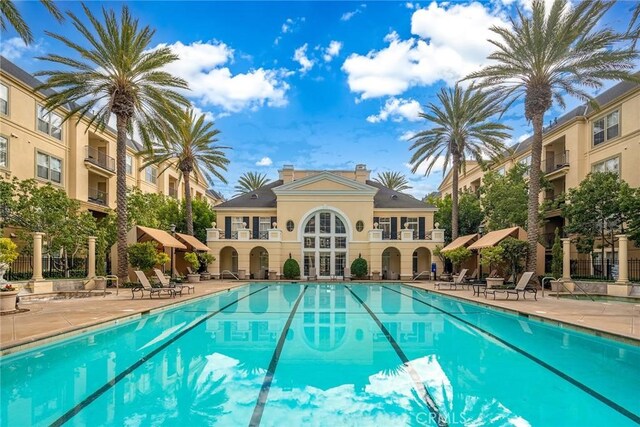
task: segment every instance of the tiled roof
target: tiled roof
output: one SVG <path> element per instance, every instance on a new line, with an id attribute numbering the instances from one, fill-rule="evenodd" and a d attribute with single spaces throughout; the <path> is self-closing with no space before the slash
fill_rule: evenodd
<path id="1" fill-rule="evenodd" d="M 240 195 L 222 203 L 216 206 L 216 208 L 276 208 L 276 196 L 272 189 L 283 184 L 283 180 L 277 180 L 262 187 L 252 192 Z"/>
<path id="2" fill-rule="evenodd" d="M 392 190 L 375 181 L 367 180 L 365 184 L 378 188 L 378 191 L 374 197 L 374 208 L 382 209 L 386 208 L 390 209 L 401 208 L 434 208 L 434 206 L 426 204 L 426 203 L 415 198 L 414 197 L 404 193 Z"/>

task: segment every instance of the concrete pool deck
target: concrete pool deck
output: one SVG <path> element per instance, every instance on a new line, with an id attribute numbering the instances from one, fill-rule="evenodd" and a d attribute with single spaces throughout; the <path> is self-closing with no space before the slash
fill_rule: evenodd
<path id="1" fill-rule="evenodd" d="M 86 298 L 23 302 L 19 306 L 30 311 L 0 316 L 0 354 L 8 354 L 31 346 L 57 340 L 62 334 L 83 332 L 89 329 L 138 317 L 148 312 L 173 306 L 189 300 L 240 286 L 249 282 L 223 281 L 208 281 L 197 284 L 195 293 L 174 298 L 131 298 L 131 290 L 122 288 L 116 297 L 114 289 L 109 289 L 111 295 Z M 610 302 L 563 299 L 538 295 L 538 302 L 531 298 L 524 300 L 487 299 L 475 296 L 471 290 L 443 291 L 433 290 L 433 282 L 408 282 L 407 285 L 481 304 L 485 304 L 505 311 L 512 312 L 538 320 L 619 340 L 634 345 L 640 345 L 640 304 L 620 302 Z"/>

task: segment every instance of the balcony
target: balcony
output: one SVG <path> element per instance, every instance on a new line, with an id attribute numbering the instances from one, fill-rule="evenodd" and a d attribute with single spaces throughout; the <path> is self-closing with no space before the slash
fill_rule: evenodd
<path id="1" fill-rule="evenodd" d="M 101 151 L 94 147 L 90 146 L 85 146 L 85 163 L 88 167 L 95 166 L 106 172 L 110 175 L 112 175 L 115 173 L 116 169 L 115 159 L 107 155 L 105 152 Z"/>
<path id="2" fill-rule="evenodd" d="M 99 189 L 90 187 L 88 190 L 88 202 L 89 202 L 104 206 L 108 206 L 108 193 Z"/>
<path id="3" fill-rule="evenodd" d="M 569 167 L 569 150 L 564 150 L 558 154 L 548 153 L 551 155 L 546 158 L 545 165 L 545 174 L 549 175 L 562 170 Z"/>

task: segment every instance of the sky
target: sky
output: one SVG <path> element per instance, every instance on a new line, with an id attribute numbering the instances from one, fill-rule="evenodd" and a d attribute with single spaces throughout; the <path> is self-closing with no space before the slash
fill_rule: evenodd
<path id="1" fill-rule="evenodd" d="M 493 37 L 490 26 L 505 25 L 518 7 L 528 11 L 531 0 L 490 0 L 482 2 L 357 2 L 288 1 L 284 2 L 180 2 L 176 1 L 92 2 L 86 3 L 95 14 L 103 7 L 119 10 L 125 3 L 140 22 L 157 30 L 150 47 L 168 46 L 180 57 L 167 70 L 187 80 L 191 90 L 185 93 L 198 112 L 204 113 L 220 132 L 218 145 L 230 147 L 227 153 L 231 162 L 226 176 L 228 183 L 213 181 L 213 188 L 230 198 L 239 175 L 249 171 L 263 173 L 275 181 L 281 166 L 291 164 L 297 169 L 354 169 L 356 164 L 366 164 L 373 176 L 384 171 L 399 171 L 406 174 L 413 189 L 407 191 L 419 199 L 436 190 L 443 177 L 442 162 L 426 177 L 422 166 L 415 175 L 411 173 L 409 137 L 431 125 L 417 115 L 431 102 L 435 102 L 437 92 L 485 64 L 493 46 L 486 40 Z M 48 31 L 83 40 L 68 20 L 60 24 L 37 1 L 15 2 L 34 34 L 35 42 L 26 47 L 11 29 L 1 33 L 0 53 L 28 71 L 33 72 L 57 67 L 35 58 L 48 53 L 69 54 L 65 47 L 44 32 Z M 522 104 L 514 104 L 501 120 L 513 128 L 509 146 L 530 136 L 531 128 L 524 118 Z M 602 24 L 622 30 L 626 27 L 632 2 L 622 1 L 611 10 Z M 61 8 L 83 16 L 79 1 L 58 2 Z M 555 106 L 547 115 L 547 121 L 563 113 Z M 580 101 L 568 98 L 567 108 L 574 108 Z"/>

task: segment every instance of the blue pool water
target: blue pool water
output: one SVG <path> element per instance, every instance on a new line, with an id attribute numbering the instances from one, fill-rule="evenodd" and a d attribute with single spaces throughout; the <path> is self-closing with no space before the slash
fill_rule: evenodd
<path id="1" fill-rule="evenodd" d="M 563 329 L 404 286 L 393 285 L 323 284 L 249 285 L 130 322 L 1 358 L 0 422 L 1 426 L 62 425 L 184 426 L 235 425 L 383 426 L 420 425 L 611 426 L 639 425 L 640 417 L 640 348 Z"/>

